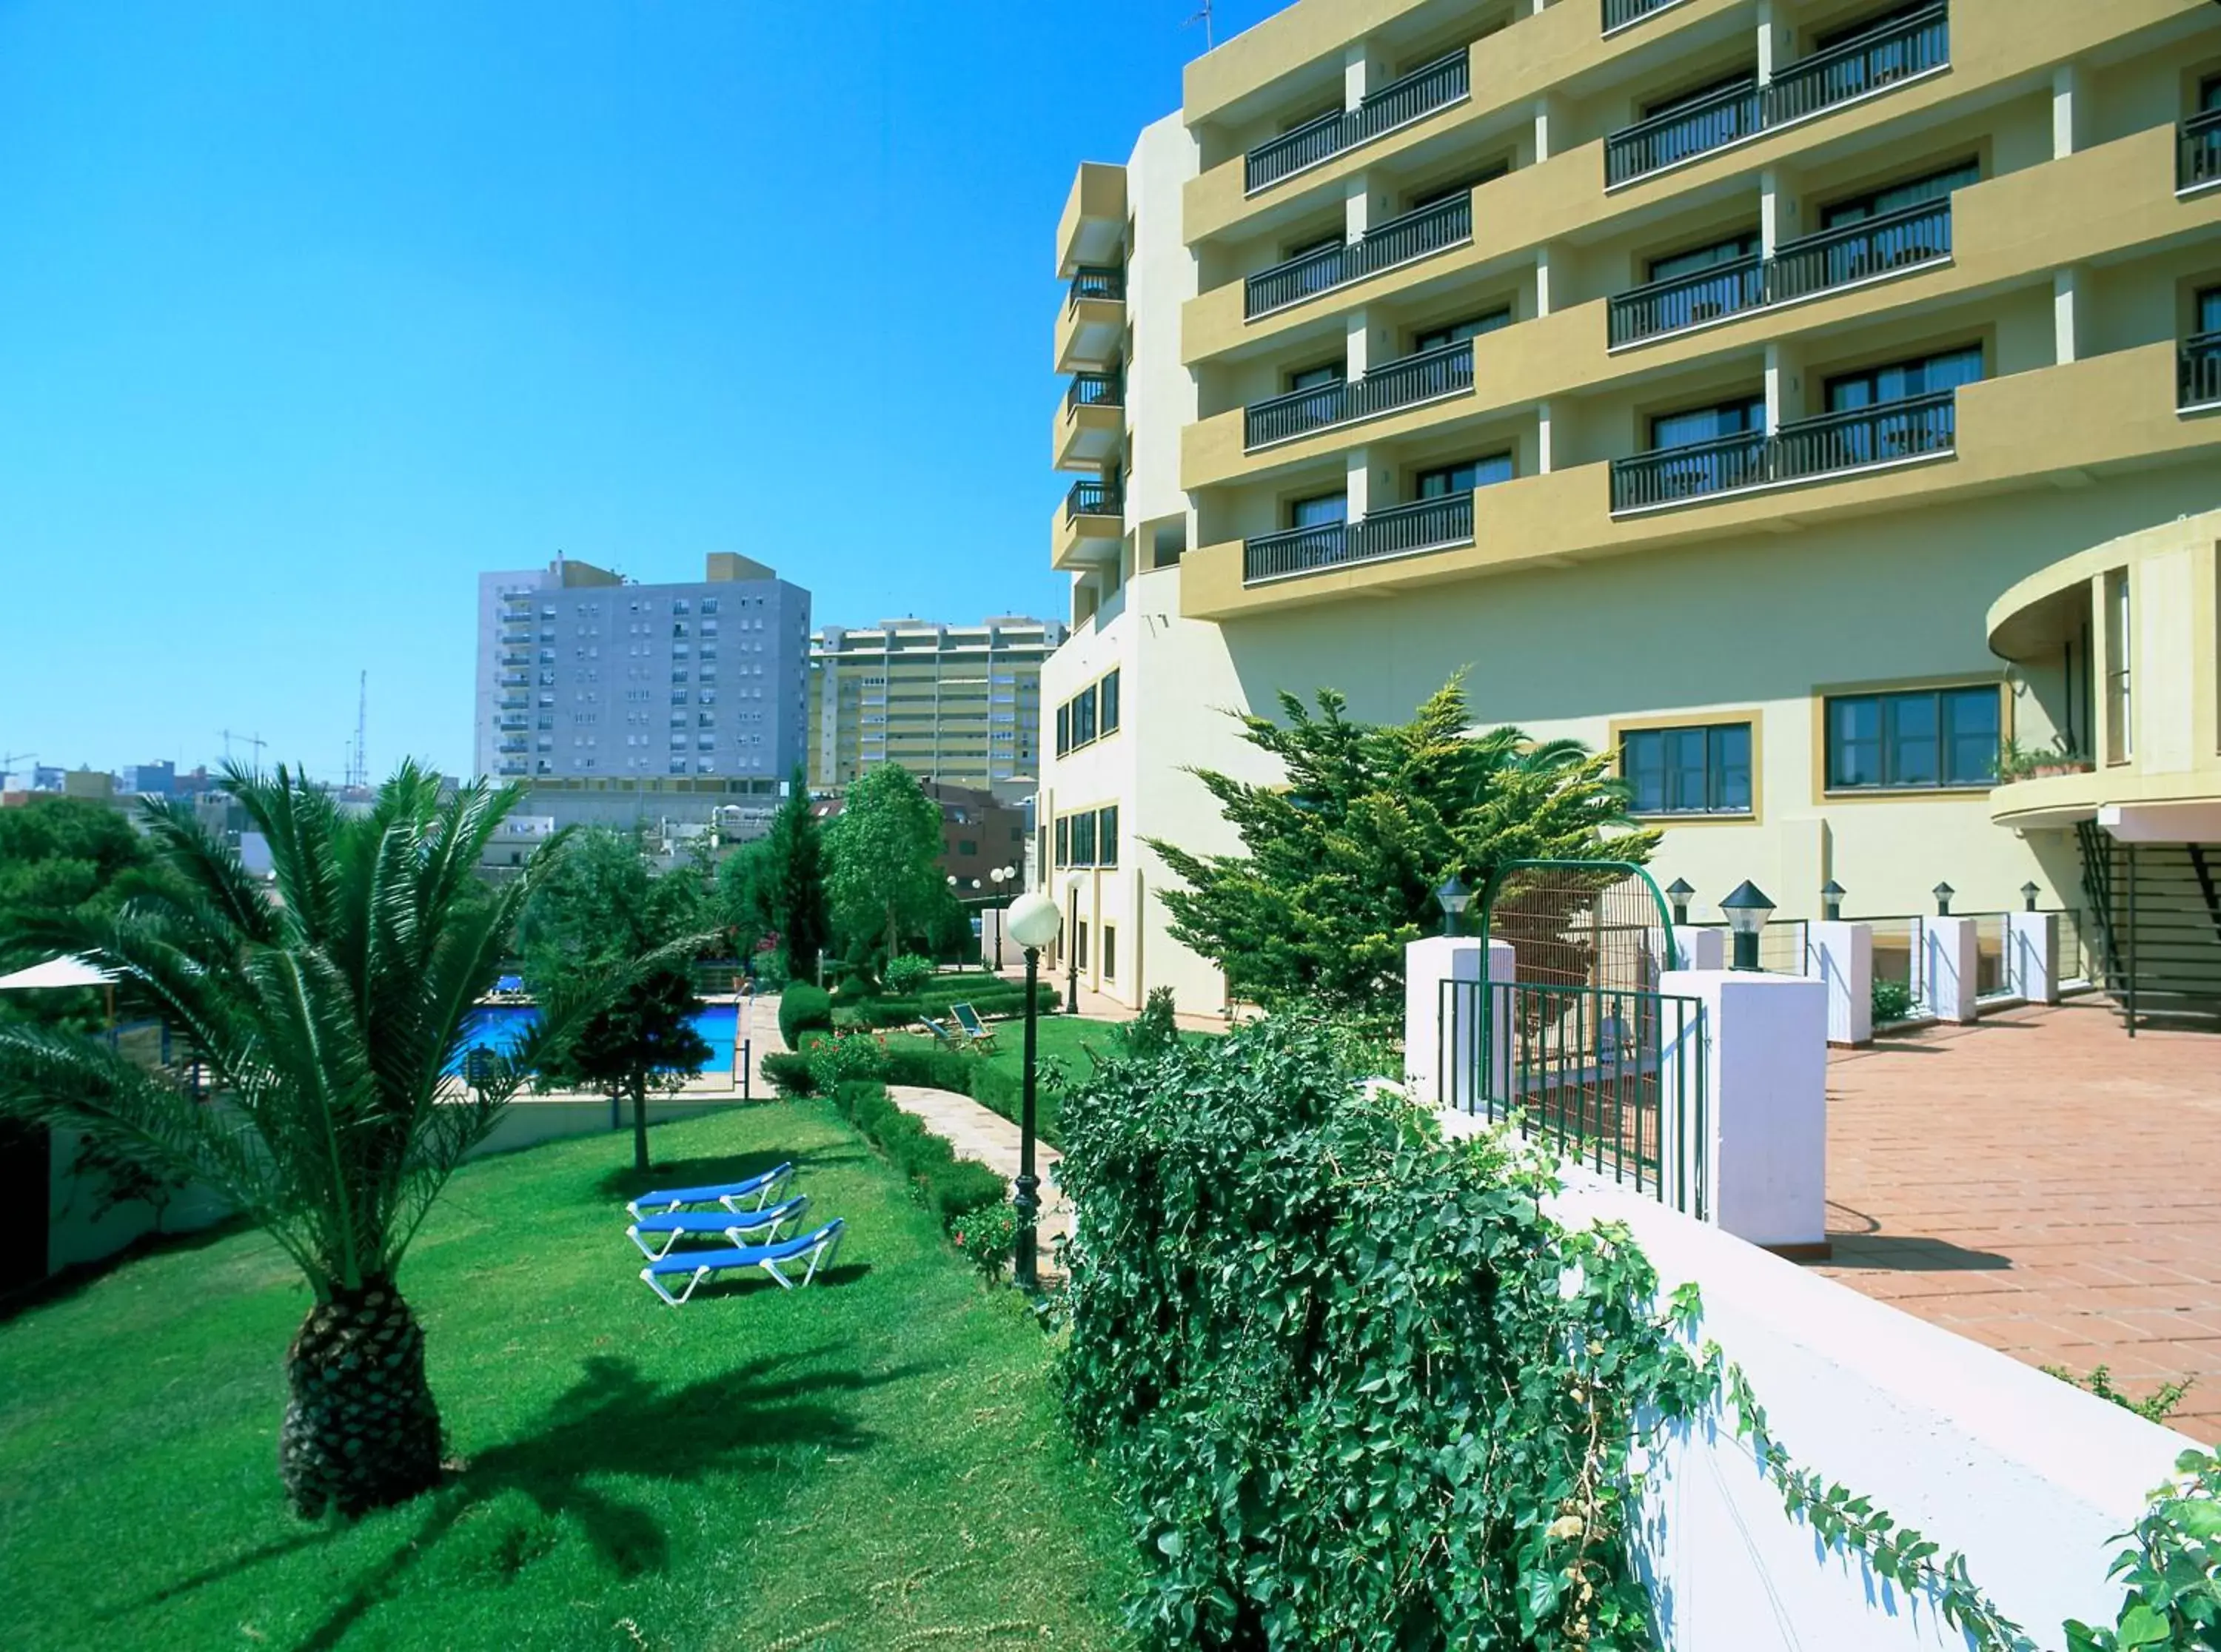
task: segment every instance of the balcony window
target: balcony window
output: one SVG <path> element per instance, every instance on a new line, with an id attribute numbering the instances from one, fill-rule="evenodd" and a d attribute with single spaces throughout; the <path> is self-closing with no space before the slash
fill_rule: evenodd
<path id="1" fill-rule="evenodd" d="M 1981 346 L 1977 345 L 1829 378 L 1825 386 L 1826 405 L 1830 413 L 1849 411 L 1947 391 L 1982 378 L 1983 356 Z"/>
<path id="2" fill-rule="evenodd" d="M 1371 228 L 1354 240 L 1332 234 L 1298 248 L 1281 262 L 1244 278 L 1244 319 L 1252 320 L 1447 249 L 1469 243 L 1473 234 L 1472 196 L 1469 190 L 1453 190 L 1448 196 Z"/>
<path id="3" fill-rule="evenodd" d="M 1464 342 L 1481 334 L 1498 330 L 1511 324 L 1511 310 L 1505 307 L 1440 326 L 1419 331 L 1414 336 L 1411 347 L 1416 354 Z"/>
<path id="4" fill-rule="evenodd" d="M 1334 106 L 1297 121 L 1273 138 L 1248 153 L 1244 163 L 1244 191 L 1253 195 L 1282 179 L 1408 124 L 1467 97 L 1469 84 L 1469 53 L 1463 47 L 1419 65 L 1368 94 L 1354 109 Z"/>
<path id="5" fill-rule="evenodd" d="M 1288 508 L 1289 525 L 1293 529 L 1317 528 L 1345 522 L 1348 518 L 1347 492 L 1338 491 L 1292 501 Z"/>
<path id="6" fill-rule="evenodd" d="M 2196 331 L 2185 342 L 2180 352 L 2178 406 L 2183 409 L 2208 408 L 2221 404 L 2221 286 L 2199 290 L 2193 303 Z"/>
<path id="7" fill-rule="evenodd" d="M 1911 790 L 1986 787 L 1994 782 L 2001 728 L 1999 691 L 1994 683 L 1910 692 L 1834 696 L 1825 701 L 1827 789 L 1833 790 Z"/>
<path id="8" fill-rule="evenodd" d="M 1415 478 L 1415 497 L 1419 500 L 1443 499 L 1454 495 L 1469 494 L 1478 488 L 1511 479 L 1514 462 L 1509 452 L 1458 461 L 1451 464 L 1419 471 Z"/>
<path id="9" fill-rule="evenodd" d="M 1971 159 L 1918 178 L 1830 203 L 1822 211 L 1823 228 L 1832 229 L 1948 197 L 1955 190 L 1981 180 L 1980 161 Z"/>
<path id="10" fill-rule="evenodd" d="M 1751 762 L 1751 725 L 1746 722 L 1628 732 L 1622 739 L 1622 770 L 1632 791 L 1631 807 L 1637 814 L 1749 814 L 1752 807 Z"/>
<path id="11" fill-rule="evenodd" d="M 1089 744 L 1098 738 L 1098 690 L 1093 685 L 1076 695 L 1071 704 L 1071 741 L 1075 747 Z"/>
<path id="12" fill-rule="evenodd" d="M 1323 389 L 1341 384 L 1346 380 L 1346 365 L 1339 358 L 1333 362 L 1293 371 L 1287 375 L 1286 388 L 1292 394 Z"/>
<path id="13" fill-rule="evenodd" d="M 1054 865 L 1060 867 L 1069 865 L 1070 817 L 1059 816 L 1054 822 Z"/>
<path id="14" fill-rule="evenodd" d="M 1120 726 L 1120 671 L 1114 670 L 1105 675 L 1098 686 L 1098 701 L 1100 731 L 1105 736 L 1117 732 Z M 998 734 L 998 738 L 1008 738 Z"/>
<path id="15" fill-rule="evenodd" d="M 1692 248 L 1649 259 L 1647 265 L 1647 279 L 1655 283 L 1693 274 L 1757 255 L 1760 249 L 1760 236 L 1755 229 Z"/>
<path id="16" fill-rule="evenodd" d="M 1509 161 L 1498 160 L 1477 170 L 1461 175 L 1455 179 L 1416 191 L 1409 197 L 1407 210 L 1416 211 L 1467 196 L 1477 187 L 1506 175 L 1511 169 Z"/>

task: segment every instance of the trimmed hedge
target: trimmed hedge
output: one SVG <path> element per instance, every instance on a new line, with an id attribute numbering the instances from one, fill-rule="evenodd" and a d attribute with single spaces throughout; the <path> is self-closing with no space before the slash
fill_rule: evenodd
<path id="1" fill-rule="evenodd" d="M 957 1158 L 948 1142 L 927 1130 L 922 1122 L 892 1101 L 883 1084 L 867 1081 L 848 1081 L 836 1087 L 835 1103 L 857 1130 L 883 1152 L 927 1205 L 934 1209 L 946 1229 L 968 1213 L 1007 1200 L 1010 1189 L 1004 1179 L 983 1164 Z"/>
<path id="2" fill-rule="evenodd" d="M 766 1077 L 781 1097 L 807 1096 L 815 1093 L 815 1086 L 807 1054 L 800 1051 L 783 1051 L 765 1055 L 761 1065 Z"/>
<path id="3" fill-rule="evenodd" d="M 799 1049 L 801 1032 L 814 1029 L 829 1029 L 833 1024 L 833 1002 L 829 994 L 819 988 L 807 984 L 790 984 L 781 995 L 778 1020 L 782 1038 L 790 1050 Z"/>
<path id="4" fill-rule="evenodd" d="M 928 989 L 914 996 L 877 995 L 839 1001 L 832 1013 L 832 1025 L 845 1030 L 859 1028 L 898 1028 L 913 1025 L 929 1014 L 937 1019 L 948 1019 L 951 1004 L 967 1002 L 983 1017 L 1018 1016 L 1023 1009 L 1024 994 L 1022 986 L 997 982 L 984 987 L 968 986 L 948 989 Z M 1059 1005 L 1054 987 L 1042 982 L 1036 988 L 1036 999 L 1042 1013 L 1054 1013 Z"/>

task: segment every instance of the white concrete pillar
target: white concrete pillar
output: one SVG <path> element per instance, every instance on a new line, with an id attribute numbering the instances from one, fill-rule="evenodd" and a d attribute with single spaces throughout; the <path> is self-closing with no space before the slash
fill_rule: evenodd
<path id="1" fill-rule="evenodd" d="M 1537 420 L 1536 465 L 1536 474 L 1548 474 L 1562 464 L 1558 453 L 1559 424 L 1559 405 L 1548 400 L 1537 404 Z"/>
<path id="2" fill-rule="evenodd" d="M 2054 309 L 2055 362 L 2060 365 L 2074 362 L 2090 353 L 2085 318 L 2087 314 L 2091 277 L 2087 266 L 2070 265 L 2054 271 Z"/>
<path id="3" fill-rule="evenodd" d="M 2080 64 L 2070 62 L 2055 67 L 2052 83 L 2052 147 L 2054 159 L 2062 159 L 2087 146 L 2089 97 L 2086 74 Z"/>
<path id="4" fill-rule="evenodd" d="M 1826 1244 L 1825 1213 L 1827 993 L 1821 981 L 1753 972 L 1690 970 L 1668 972 L 1661 985 L 1667 998 L 1697 1001 L 1703 1035 L 1678 1037 L 1669 1021 L 1666 1078 L 1683 1078 L 1661 1087 L 1668 1110 L 1695 1063 L 1703 1075 L 1707 1219 L 1739 1238 L 1792 1256 L 1823 1254 Z M 1676 1134 L 1669 1120 L 1662 1141 L 1670 1150 Z"/>
<path id="5" fill-rule="evenodd" d="M 1872 1043 L 1873 936 L 1871 925 L 1824 920 L 1810 926 L 1811 951 L 1817 974 L 1827 992 L 1829 1041 L 1831 1045 L 1857 1047 Z"/>
<path id="6" fill-rule="evenodd" d="M 1370 311 L 1361 307 L 1349 314 L 1346 320 L 1345 374 L 1348 379 L 1354 382 L 1368 371 L 1373 358 Z"/>
<path id="7" fill-rule="evenodd" d="M 1777 3 L 1777 0 L 1760 0 L 1757 16 L 1757 76 L 1761 84 L 1769 82 L 1792 60 L 1793 35 L 1786 7 Z"/>
<path id="8" fill-rule="evenodd" d="M 1761 250 L 1763 256 L 1772 259 L 1782 244 L 1796 240 L 1802 233 L 1799 195 L 1793 183 L 1780 167 L 1767 167 L 1761 173 Z"/>
<path id="9" fill-rule="evenodd" d="M 1545 243 L 1537 246 L 1536 252 L 1536 314 L 1537 318 L 1545 317 L 1565 307 L 1569 296 L 1565 290 L 1564 255 L 1551 244 Z"/>
<path id="10" fill-rule="evenodd" d="M 1922 927 L 1924 1001 L 1928 1013 L 1945 1022 L 1972 1025 L 1976 1019 L 1978 940 L 1976 920 L 1964 917 L 1936 917 L 1925 920 Z"/>
<path id="11" fill-rule="evenodd" d="M 1422 1104 L 1464 1111 L 1476 1111 L 1485 1099 L 1480 1080 L 1484 984 L 1508 985 L 1517 971 L 1513 949 L 1508 942 L 1483 943 L 1472 938 L 1431 937 L 1411 944 L 1405 951 L 1405 1082 Z M 1504 1037 L 1496 1041 L 1494 1095 L 1505 1095 L 1511 1039 Z M 1509 1026 L 1509 994 L 1498 994 L 1496 1018 L 1498 1025 Z"/>
<path id="12" fill-rule="evenodd" d="M 1661 970 L 1719 970 L 1726 969 L 1727 934 L 1720 928 L 1692 925 L 1679 926 L 1674 932 L 1674 958 L 1663 961 Z M 1652 929 L 1646 951 L 1652 958 L 1661 958 L 1665 950 L 1662 929 Z"/>
<path id="13" fill-rule="evenodd" d="M 1367 179 L 1361 174 L 1348 179 L 1345 184 L 1345 238 L 1354 242 L 1362 237 L 1372 221 L 1371 196 Z"/>
<path id="14" fill-rule="evenodd" d="M 1767 344 L 1765 353 L 1764 382 L 1767 427 L 1769 433 L 1803 417 L 1803 365 L 1799 351 L 1789 342 L 1778 341 Z"/>
<path id="15" fill-rule="evenodd" d="M 1389 488 L 1378 484 L 1384 482 L 1373 464 L 1373 449 L 1362 446 L 1350 449 L 1346 458 L 1346 515 L 1354 523 L 1375 508 L 1394 503 Z M 1380 496 L 1377 505 L 1374 497 L 1376 491 Z"/>
<path id="16" fill-rule="evenodd" d="M 1567 128 L 1568 113 L 1565 98 L 1554 91 L 1537 98 L 1533 108 L 1533 159 L 1538 165 L 1562 150 L 1573 146 Z"/>
<path id="17" fill-rule="evenodd" d="M 2023 912 L 2008 913 L 2006 977 L 2009 991 L 2031 1003 L 2053 1004 L 2059 1001 L 2058 925 L 2055 913 Z"/>

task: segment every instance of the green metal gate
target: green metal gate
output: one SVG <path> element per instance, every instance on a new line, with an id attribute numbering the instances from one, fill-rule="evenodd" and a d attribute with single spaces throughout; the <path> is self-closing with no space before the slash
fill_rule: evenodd
<path id="1" fill-rule="evenodd" d="M 1533 861 L 1507 862 L 1488 878 L 1481 900 L 1481 941 L 1508 943 L 1515 965 L 1512 981 L 1444 982 L 1439 1073 L 1445 1076 L 1442 1104 L 1462 1107 L 1548 1142 L 1563 1156 L 1703 1219 L 1708 1206 L 1704 1027 L 1699 1001 L 1660 991 L 1661 976 L 1675 957 L 1672 913 L 1649 873 L 1630 863 Z"/>

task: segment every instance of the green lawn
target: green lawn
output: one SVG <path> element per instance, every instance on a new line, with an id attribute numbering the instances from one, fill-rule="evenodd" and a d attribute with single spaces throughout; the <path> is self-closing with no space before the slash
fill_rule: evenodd
<path id="1" fill-rule="evenodd" d="M 1055 1061 L 1065 1078 L 1076 1081 L 1086 1078 L 1094 1068 L 1092 1050 L 1115 1048 L 1112 1034 L 1124 1022 L 1060 1014 L 1040 1017 L 1037 1022 L 1037 1056 L 1042 1062 Z M 996 1052 L 985 1059 L 1007 1074 L 1014 1085 L 1023 1080 L 1023 1020 L 1013 1018 L 988 1023 L 996 1038 Z M 1036 1097 L 1037 1126 L 1043 1139 L 1060 1145 L 1060 1095 L 1054 1082 L 1041 1085 Z M 889 1033 L 888 1045 L 931 1047 L 935 1042 L 929 1034 Z M 1214 1035 L 1192 1031 L 1179 1034 L 1184 1040 L 1199 1040 Z"/>
<path id="2" fill-rule="evenodd" d="M 1034 1645 L 1119 1648 L 1116 1599 L 1128 1574 L 1124 1529 L 1098 1482 L 1066 1449 L 1048 1379 L 1051 1350 L 1010 1293 L 990 1298 L 885 1165 L 821 1101 L 766 1105 L 657 1129 L 655 1182 L 719 1181 L 792 1157 L 814 1217 L 844 1215 L 850 1229 L 835 1271 L 807 1290 L 709 1286 L 675 1312 L 641 1284 L 620 1202 L 637 1189 L 624 1137 L 585 1138 L 466 1167 L 435 1211 L 405 1265 L 404 1282 L 428 1326 L 432 1379 L 459 1467 L 446 1489 L 349 1527 L 303 1524 L 285 1512 L 274 1468 L 283 1351 L 308 1301 L 297 1274 L 261 1235 L 235 1233 L 141 1257 L 0 1325 L 0 1648 L 35 1649 L 613 1649 L 615 1652 L 791 1652 Z"/>

